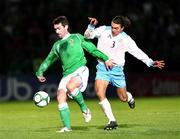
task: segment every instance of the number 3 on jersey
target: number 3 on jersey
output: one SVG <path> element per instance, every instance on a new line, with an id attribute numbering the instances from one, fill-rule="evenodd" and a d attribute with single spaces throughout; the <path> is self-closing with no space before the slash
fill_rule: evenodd
<path id="1" fill-rule="evenodd" d="M 114 48 L 115 46 L 115 42 L 114 40 L 111 48 Z"/>

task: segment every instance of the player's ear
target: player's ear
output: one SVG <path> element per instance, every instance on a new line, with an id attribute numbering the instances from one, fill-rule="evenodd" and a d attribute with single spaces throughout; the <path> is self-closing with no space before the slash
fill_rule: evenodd
<path id="1" fill-rule="evenodd" d="M 65 28 L 67 31 L 69 26 L 67 24 L 66 26 L 65 24 Z"/>
<path id="2" fill-rule="evenodd" d="M 122 26 L 121 29 L 122 32 L 124 30 L 124 26 Z"/>

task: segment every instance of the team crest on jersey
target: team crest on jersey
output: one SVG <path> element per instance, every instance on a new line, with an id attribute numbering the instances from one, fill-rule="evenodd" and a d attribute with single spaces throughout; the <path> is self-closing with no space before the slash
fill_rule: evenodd
<path id="1" fill-rule="evenodd" d="M 110 34 L 106 37 L 112 39 L 112 36 Z"/>
<path id="2" fill-rule="evenodd" d="M 74 42 L 73 38 L 72 40 L 71 38 L 69 41 L 70 44 L 73 44 Z"/>

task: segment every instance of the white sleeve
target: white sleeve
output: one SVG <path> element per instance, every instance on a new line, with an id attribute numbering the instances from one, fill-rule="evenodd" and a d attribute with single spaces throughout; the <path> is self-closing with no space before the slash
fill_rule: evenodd
<path id="1" fill-rule="evenodd" d="M 95 26 L 89 24 L 88 27 L 85 32 L 84 35 L 85 38 L 90 39 L 99 38 L 101 34 L 106 28 L 106 26 L 101 26 L 97 28 L 95 28 Z"/>
<path id="2" fill-rule="evenodd" d="M 139 48 L 138 47 L 133 39 L 129 36 L 127 38 L 128 48 L 128 52 L 135 57 L 143 62 L 149 67 L 151 67 L 153 64 L 153 60 L 150 58 L 149 58 L 147 54 L 146 54 Z"/>

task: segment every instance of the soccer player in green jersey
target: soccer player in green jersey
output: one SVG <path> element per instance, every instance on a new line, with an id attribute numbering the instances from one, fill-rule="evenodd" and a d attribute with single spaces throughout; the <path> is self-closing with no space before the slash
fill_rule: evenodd
<path id="1" fill-rule="evenodd" d="M 103 53 L 96 48 L 92 43 L 84 39 L 84 37 L 80 34 L 79 33 L 75 34 L 70 34 L 69 27 L 69 23 L 66 17 L 64 16 L 59 16 L 53 20 L 53 24 L 55 31 L 59 37 L 59 38 L 54 44 L 50 52 L 46 58 L 42 63 L 36 73 L 36 75 L 40 82 L 43 82 L 47 80 L 44 76 L 44 72 L 58 59 L 59 59 L 62 65 L 63 72 L 63 76 L 60 82 L 58 87 L 57 94 L 58 107 L 60 119 L 61 119 L 64 127 L 57 132 L 66 132 L 71 131 L 70 114 L 69 108 L 66 100 L 68 99 L 67 95 L 71 96 L 78 104 L 79 105 L 84 117 L 85 121 L 85 122 L 89 122 L 91 119 L 91 114 L 89 109 L 84 101 L 82 94 L 82 93 L 86 88 L 88 80 L 89 72 L 88 67 L 86 67 L 86 57 L 85 59 L 83 48 L 93 56 L 103 61 L 108 69 L 113 67 L 113 63 L 112 62 L 108 57 L 108 56 Z"/>

